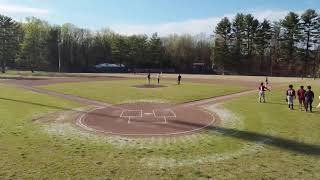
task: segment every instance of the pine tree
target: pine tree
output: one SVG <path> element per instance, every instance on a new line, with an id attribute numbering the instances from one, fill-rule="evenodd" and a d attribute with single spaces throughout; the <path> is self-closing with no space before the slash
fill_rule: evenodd
<path id="1" fill-rule="evenodd" d="M 230 59 L 230 53 L 229 46 L 231 35 L 231 24 L 228 18 L 226 17 L 225 16 L 217 25 L 215 31 L 215 45 L 213 51 L 213 55 L 214 65 L 221 69 L 223 74 L 224 74 L 224 70 L 231 64 Z"/>
<path id="2" fill-rule="evenodd" d="M 319 21 L 318 19 L 319 17 L 315 10 L 311 9 L 307 9 L 301 16 L 301 28 L 303 33 L 302 40 L 304 47 L 304 75 L 306 76 L 308 73 L 308 69 L 310 62 L 311 52 L 311 48 L 315 49 L 316 44 L 318 41 L 317 36 L 318 36 L 320 32 Z M 316 72 L 315 69 L 316 65 L 314 60 L 313 67 L 313 76 L 315 77 Z"/>
<path id="3" fill-rule="evenodd" d="M 0 43 L 1 41 L 0 48 L 0 54 L 1 72 L 4 73 L 6 72 L 6 65 L 9 60 L 13 60 L 15 57 L 18 51 L 19 37 L 19 28 L 20 28 L 19 24 L 14 21 L 9 17 L 1 15 L 0 16 Z"/>
<path id="4" fill-rule="evenodd" d="M 27 65 L 31 72 L 33 72 L 42 65 L 47 64 L 48 49 L 47 48 L 46 43 L 48 36 L 48 25 L 47 23 L 36 18 L 27 18 L 27 23 L 23 25 L 24 38 L 23 39 L 21 46 L 21 52 L 20 57 L 23 64 Z"/>
<path id="5" fill-rule="evenodd" d="M 247 64 L 247 71 L 248 73 L 252 71 L 252 64 L 255 62 L 252 62 L 254 49 L 254 41 L 256 38 L 257 32 L 259 25 L 259 21 L 252 16 L 251 14 L 247 14 L 244 18 L 245 29 L 244 32 L 244 36 L 245 52 Z"/>
<path id="6" fill-rule="evenodd" d="M 297 51 L 297 43 L 300 41 L 301 37 L 301 32 L 299 22 L 300 21 L 299 17 L 296 13 L 292 12 L 290 12 L 281 22 L 281 24 L 283 31 L 281 39 L 283 42 L 283 53 L 285 54 L 285 58 L 287 62 L 288 66 L 288 75 L 290 76 L 292 72 L 292 67 L 295 65 L 296 61 L 295 55 Z"/>
<path id="7" fill-rule="evenodd" d="M 245 29 L 244 14 L 240 13 L 239 15 L 238 13 L 232 23 L 232 36 L 234 43 L 234 54 L 237 56 L 236 59 L 240 59 L 242 54 L 244 50 L 243 51 L 244 41 L 244 33 Z"/>
<path id="8" fill-rule="evenodd" d="M 154 33 L 150 39 L 148 43 L 148 57 L 150 58 L 149 67 L 153 66 L 160 67 L 164 52 L 164 50 L 161 39 L 159 38 L 157 33 Z"/>
<path id="9" fill-rule="evenodd" d="M 257 32 L 255 40 L 256 47 L 259 60 L 259 64 L 260 72 L 265 72 L 264 67 L 264 59 L 266 51 L 270 46 L 272 35 L 272 28 L 270 22 L 265 19 L 259 26 Z M 270 49 L 269 50 L 270 52 Z"/>

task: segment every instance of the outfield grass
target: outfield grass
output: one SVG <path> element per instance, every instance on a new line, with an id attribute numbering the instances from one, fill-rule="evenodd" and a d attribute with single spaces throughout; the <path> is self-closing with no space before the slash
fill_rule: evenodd
<path id="1" fill-rule="evenodd" d="M 165 87 L 152 89 L 136 88 L 131 86 L 137 85 L 141 85 L 147 82 L 140 80 L 121 80 L 119 81 L 104 81 L 92 82 L 70 83 L 56 84 L 44 86 L 40 86 L 42 88 L 63 93 L 70 94 L 82 97 L 106 102 L 116 104 L 138 101 L 144 100 L 147 101 L 155 101 L 175 103 L 180 103 L 203 99 L 239 92 L 246 89 L 243 87 L 231 86 L 214 84 L 194 83 L 182 83 L 181 85 L 177 85 L 175 81 L 164 81 L 160 84 L 168 87 Z"/>
<path id="2" fill-rule="evenodd" d="M 226 103 L 222 106 L 232 111 L 234 116 L 228 116 L 223 120 L 220 128 L 198 134 L 179 137 L 165 138 L 149 138 L 133 139 L 110 136 L 101 136 L 83 132 L 68 122 L 34 123 L 31 119 L 49 112 L 77 107 L 80 105 L 68 101 L 13 88 L 0 84 L 0 170 L 0 179 L 7 179 L 102 179 L 196 179 L 200 178 L 227 179 L 320 179 L 320 135 L 319 131 L 320 123 L 320 112 L 310 113 L 288 110 L 284 100 L 284 92 L 286 88 L 274 90 L 267 95 L 268 104 L 258 104 L 256 94 L 240 98 Z M 319 86 L 315 90 L 316 94 L 320 95 Z M 221 114 L 228 112 L 225 108 Z"/>

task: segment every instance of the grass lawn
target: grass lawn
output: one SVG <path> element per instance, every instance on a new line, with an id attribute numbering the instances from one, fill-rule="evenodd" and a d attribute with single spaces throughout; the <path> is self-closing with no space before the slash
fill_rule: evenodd
<path id="1" fill-rule="evenodd" d="M 30 71 L 21 71 L 11 70 L 7 70 L 5 74 L 1 74 L 0 77 L 9 77 L 14 76 L 12 77 L 18 76 L 18 77 L 35 76 L 58 76 L 62 75 L 60 76 L 67 75 L 64 73 L 50 72 L 36 71 L 33 73 Z"/>
<path id="2" fill-rule="evenodd" d="M 161 101 L 173 103 L 180 103 L 203 99 L 218 96 L 224 95 L 241 91 L 246 89 L 243 87 L 230 86 L 213 84 L 195 83 L 184 83 L 181 85 L 177 85 L 175 81 L 164 81 L 160 84 L 168 87 L 165 87 L 152 89 L 136 88 L 131 86 L 137 85 L 141 85 L 147 82 L 140 80 L 121 80 L 119 81 L 102 81 L 94 82 L 72 83 L 55 84 L 46 86 L 41 86 L 41 88 L 68 94 L 76 95 L 82 97 L 103 101 L 114 104 L 126 103 L 127 102 L 146 100 L 147 101 Z"/>
<path id="3" fill-rule="evenodd" d="M 319 108 L 313 113 L 299 112 L 296 99 L 296 110 L 292 111 L 287 108 L 284 95 L 287 88 L 285 87 L 281 90 L 277 90 L 267 94 L 267 104 L 257 104 L 257 96 L 244 97 L 225 104 L 225 107 L 231 110 L 243 118 L 245 128 L 241 130 L 237 129 L 229 131 L 237 133 L 229 137 L 234 137 L 240 140 L 252 141 L 261 138 L 268 138 L 271 142 L 265 146 L 266 150 L 249 156 L 243 156 L 232 164 L 237 167 L 238 177 L 252 176 L 259 179 L 264 178 L 269 179 L 320 179 L 320 113 Z M 319 83 L 312 83 L 316 97 L 314 106 L 317 106 L 319 102 L 320 88 Z M 301 84 L 295 84 L 296 90 Z M 307 83 L 302 85 L 307 86 Z"/>
<path id="4" fill-rule="evenodd" d="M 23 179 L 26 177 L 32 178 L 32 176 L 37 177 L 40 173 L 44 173 L 46 168 L 51 160 L 54 161 L 54 157 L 51 155 L 55 154 L 55 145 L 56 139 L 48 136 L 40 131 L 38 126 L 31 121 L 34 118 L 50 112 L 65 110 L 79 106 L 78 104 L 60 99 L 54 98 L 47 96 L 17 89 L 0 84 L 0 155 L 0 178 L 3 179 L 7 178 L 18 179 Z M 65 143 L 61 143 L 62 146 Z"/>
<path id="5" fill-rule="evenodd" d="M 236 116 L 227 116 L 221 119 L 234 123 L 222 123 L 221 127 L 197 134 L 170 138 L 149 138 L 133 139 L 109 136 L 100 136 L 84 132 L 76 128 L 71 124 L 58 122 L 46 123 L 34 123 L 31 119 L 37 115 L 79 106 L 75 103 L 6 86 L 0 84 L 0 170 L 0 179 L 7 179 L 101 179 L 197 179 L 201 178 L 230 179 L 320 179 L 320 172 L 320 117 L 319 110 L 313 114 L 297 111 L 289 111 L 285 104 L 283 95 L 286 88 L 272 91 L 267 97 L 268 103 L 264 104 L 258 104 L 256 94 L 227 102 L 223 106 L 222 114 L 230 110 Z M 88 89 L 93 88 L 96 82 L 82 87 Z M 320 95 L 319 86 L 315 89 L 316 94 Z M 99 82 L 107 86 L 109 82 Z M 136 80 L 129 83 L 136 84 Z M 69 84 L 57 85 L 64 86 Z"/>

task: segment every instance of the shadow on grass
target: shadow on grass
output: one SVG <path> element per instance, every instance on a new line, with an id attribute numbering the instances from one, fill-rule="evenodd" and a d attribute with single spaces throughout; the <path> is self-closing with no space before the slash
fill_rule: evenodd
<path id="1" fill-rule="evenodd" d="M 320 156 L 320 145 L 307 144 L 305 143 L 279 137 L 253 132 L 227 128 L 210 126 L 205 128 L 205 129 L 209 131 L 222 133 L 225 136 L 227 136 L 247 141 L 254 142 L 265 140 L 267 140 L 265 144 L 280 148 L 286 150 L 303 154 Z M 171 122 L 176 125 L 184 125 L 192 126 L 195 128 L 200 128 L 204 126 L 203 124 L 194 123 L 192 122 L 188 122 L 177 120 L 172 120 L 169 122 Z"/>
<path id="2" fill-rule="evenodd" d="M 279 105 L 288 106 L 288 104 L 284 101 L 283 103 L 275 102 L 266 102 L 265 104 Z"/>
<path id="3" fill-rule="evenodd" d="M 21 100 L 12 99 L 1 97 L 0 96 L 0 100 L 10 101 L 20 103 L 32 105 L 43 107 L 59 110 L 67 111 L 71 111 L 79 113 L 86 113 L 89 111 L 78 110 L 70 108 L 56 106 L 43 104 L 41 103 L 32 102 Z M 101 113 L 90 112 L 90 114 L 91 114 L 104 117 L 116 118 L 119 116 L 112 116 L 107 114 Z M 39 117 L 41 118 L 37 118 L 40 119 L 43 117 Z M 33 119 L 33 120 L 37 120 L 38 119 Z"/>
<path id="4" fill-rule="evenodd" d="M 288 104 L 286 103 L 282 103 L 270 102 L 266 102 L 266 104 L 279 105 L 286 106 L 288 110 Z M 313 112 L 312 113 L 316 114 L 320 114 L 319 110 L 318 112 L 316 106 L 318 105 L 313 104 Z M 294 106 L 295 110 L 294 108 L 294 111 L 300 111 L 299 106 L 299 105 L 297 102 Z M 305 112 L 305 113 L 307 112 L 303 111 L 301 112 Z M 303 109 L 304 111 L 304 108 Z"/>

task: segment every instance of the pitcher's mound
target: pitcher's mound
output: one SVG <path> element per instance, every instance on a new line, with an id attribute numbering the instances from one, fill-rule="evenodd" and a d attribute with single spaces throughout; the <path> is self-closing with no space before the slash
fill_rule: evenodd
<path id="1" fill-rule="evenodd" d="M 131 87 L 140 88 L 156 88 L 167 87 L 167 86 L 155 84 L 145 84 L 141 85 L 135 85 Z"/>
<path id="2" fill-rule="evenodd" d="M 141 103 L 124 104 L 115 106 L 100 108 L 94 110 L 88 113 L 83 115 L 77 119 L 77 124 L 86 129 L 91 131 L 109 134 L 127 136 L 170 136 L 198 132 L 205 129 L 214 127 L 214 117 L 209 113 L 195 107 L 177 106 L 161 103 L 147 103 L 143 102 Z"/>

